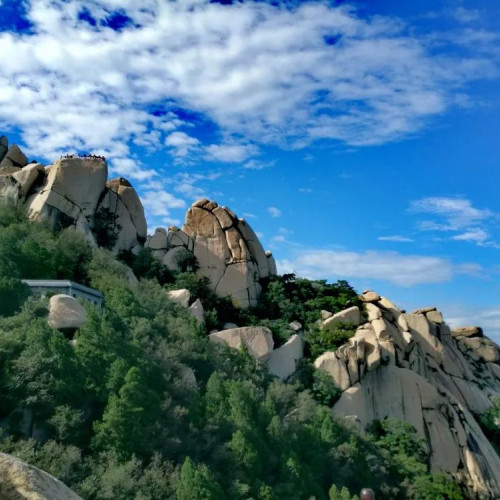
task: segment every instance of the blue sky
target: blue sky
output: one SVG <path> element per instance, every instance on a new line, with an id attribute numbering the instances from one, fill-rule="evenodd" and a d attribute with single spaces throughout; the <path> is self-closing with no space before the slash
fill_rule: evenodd
<path id="1" fill-rule="evenodd" d="M 500 341 L 500 212 L 498 200 L 500 143 L 497 130 L 500 121 L 499 48 L 500 5 L 489 0 L 347 1 L 245 1 L 241 2 L 134 0 L 0 0 L 0 131 L 23 147 L 29 156 L 48 164 L 66 152 L 93 152 L 107 156 L 112 176 L 123 175 L 133 182 L 143 199 L 151 232 L 156 226 L 181 225 L 189 203 L 206 195 L 248 220 L 277 258 L 280 270 L 314 278 L 347 279 L 358 289 L 373 288 L 407 309 L 435 304 L 452 324 L 481 324 L 488 334 Z"/>

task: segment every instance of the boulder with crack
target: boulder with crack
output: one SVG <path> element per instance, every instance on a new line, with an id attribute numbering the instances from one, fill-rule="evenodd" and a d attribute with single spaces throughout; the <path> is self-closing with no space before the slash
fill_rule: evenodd
<path id="1" fill-rule="evenodd" d="M 247 222 L 242 219 L 238 219 L 232 211 L 225 207 L 220 207 L 213 201 L 202 199 L 194 203 L 187 212 L 183 232 L 193 240 L 194 244 L 193 253 L 197 260 L 199 267 L 198 273 L 208 278 L 212 289 L 220 296 L 229 296 L 239 305 L 245 308 L 256 304 L 261 288 L 260 282 L 276 272 L 275 264 L 271 254 L 265 252 L 256 235 Z"/>
<path id="2" fill-rule="evenodd" d="M 252 357 L 259 361 L 264 362 L 268 360 L 271 356 L 274 344 L 271 331 L 265 327 L 256 326 L 254 327 L 247 327 L 235 328 L 213 333 L 209 335 L 210 342 L 225 343 L 230 347 L 236 349 L 245 348 Z"/>

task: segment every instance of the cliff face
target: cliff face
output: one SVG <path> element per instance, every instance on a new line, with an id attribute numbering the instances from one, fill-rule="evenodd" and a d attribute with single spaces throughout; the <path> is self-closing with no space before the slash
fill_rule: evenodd
<path id="1" fill-rule="evenodd" d="M 433 472 L 443 471 L 452 474 L 466 486 L 471 498 L 500 498 L 500 459 L 484 435 L 475 418 L 491 406 L 490 398 L 500 396 L 500 356 L 498 347 L 477 328 L 465 328 L 451 331 L 438 311 L 432 308 L 418 310 L 411 314 L 404 313 L 388 300 L 372 292 L 362 294 L 369 320 L 358 328 L 354 337 L 333 353 L 326 353 L 316 360 L 316 366 L 328 372 L 343 391 L 340 399 L 333 408 L 335 414 L 352 417 L 358 423 L 360 431 L 374 419 L 397 418 L 411 423 L 426 443 Z"/>
<path id="2" fill-rule="evenodd" d="M 213 291 L 220 296 L 230 296 L 239 306 L 244 308 L 255 305 L 261 290 L 261 281 L 276 273 L 276 265 L 272 254 L 265 251 L 250 225 L 244 220 L 238 218 L 228 207 L 220 207 L 216 202 L 205 199 L 199 199 L 188 210 L 183 228 L 170 227 L 168 231 L 160 227 L 146 244 L 163 263 L 172 270 L 182 270 L 182 261 L 186 262 L 186 257 L 194 257 L 198 266 L 198 274 L 207 278 Z"/>

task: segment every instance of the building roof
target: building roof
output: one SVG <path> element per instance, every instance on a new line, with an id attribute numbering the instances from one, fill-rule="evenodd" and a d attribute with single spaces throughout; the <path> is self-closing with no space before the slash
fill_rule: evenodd
<path id="1" fill-rule="evenodd" d="M 21 280 L 22 282 L 31 287 L 37 287 L 60 288 L 71 288 L 96 297 L 102 299 L 104 295 L 99 291 L 94 289 L 77 283 L 72 281 L 66 280 Z"/>

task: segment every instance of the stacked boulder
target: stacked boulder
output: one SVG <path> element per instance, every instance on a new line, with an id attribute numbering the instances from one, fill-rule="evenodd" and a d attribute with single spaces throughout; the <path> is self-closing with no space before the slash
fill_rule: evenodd
<path id="1" fill-rule="evenodd" d="M 192 259 L 194 247 L 194 240 L 182 230 L 174 226 L 170 226 L 167 230 L 163 228 L 157 228 L 154 235 L 147 239 L 146 245 L 152 252 L 155 257 L 162 261 L 162 263 L 172 271 L 192 271 Z"/>
<path id="2" fill-rule="evenodd" d="M 198 273 L 208 278 L 212 289 L 220 296 L 229 296 L 239 305 L 243 308 L 256 305 L 261 289 L 260 281 L 276 273 L 276 265 L 270 252 L 265 252 L 254 232 L 246 221 L 238 218 L 231 210 L 225 207 L 220 207 L 213 201 L 202 199 L 194 203 L 187 212 L 183 232 L 191 238 L 194 244 L 193 252 L 199 266 Z"/>
<path id="3" fill-rule="evenodd" d="M 194 203 L 187 212 L 185 223 L 182 229 L 172 226 L 167 229 L 157 228 L 155 234 L 147 240 L 146 245 L 163 264 L 173 271 L 193 271 L 194 261 L 198 266 L 198 275 L 208 278 L 212 290 L 219 296 L 230 296 L 236 304 L 244 308 L 255 305 L 261 290 L 261 280 L 277 274 L 275 261 L 270 251 L 265 252 L 255 233 L 246 221 L 238 218 L 231 210 L 207 199 L 201 199 Z"/>
<path id="4" fill-rule="evenodd" d="M 23 205 L 32 219 L 46 221 L 52 228 L 71 226 L 83 233 L 91 244 L 95 246 L 99 243 L 96 233 L 99 225 L 106 225 L 107 230 L 115 235 L 114 251 L 118 252 L 123 250 L 136 252 L 142 247 L 147 235 L 147 227 L 142 204 L 135 190 L 126 179 L 118 178 L 107 182 L 108 168 L 106 161 L 100 157 L 63 157 L 50 166 L 45 167 L 38 163 L 27 163 L 27 159 L 16 145 L 11 146 L 5 153 L 6 141 L 0 138 L 0 158 L 4 151 L 4 156 L 0 163 L 0 199 L 10 199 Z"/>
<path id="5" fill-rule="evenodd" d="M 17 144 L 13 144 L 10 148 L 6 136 L 0 136 L 0 175 L 6 173 L 12 173 L 25 167 L 28 163 L 28 159 L 24 153 L 21 150 Z"/>
<path id="6" fill-rule="evenodd" d="M 498 347 L 477 328 L 472 327 L 451 331 L 436 308 L 420 309 L 411 314 L 406 314 L 385 298 L 369 290 L 360 295 L 365 304 L 368 322 L 359 326 L 354 336 L 336 351 L 324 353 L 315 362 L 316 368 L 326 370 L 343 393 L 333 409 L 334 414 L 353 417 L 358 421 L 361 430 L 374 419 L 396 418 L 407 421 L 415 427 L 419 436 L 425 440 L 429 454 L 432 471 L 450 473 L 463 483 L 470 493 L 471 498 L 500 498 L 500 460 L 473 416 L 485 412 L 491 405 L 491 398 L 500 396 L 500 371 Z"/>

